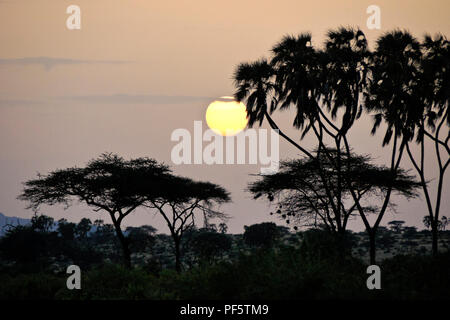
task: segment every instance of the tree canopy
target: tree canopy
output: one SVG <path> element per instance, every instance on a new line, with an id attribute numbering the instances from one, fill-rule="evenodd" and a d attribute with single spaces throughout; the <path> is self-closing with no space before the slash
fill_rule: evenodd
<path id="1" fill-rule="evenodd" d="M 222 187 L 213 183 L 195 181 L 191 179 L 172 175 L 168 176 L 161 187 L 164 191 L 157 197 L 150 199 L 146 204 L 147 207 L 157 210 L 164 219 L 169 229 L 174 242 L 174 249 L 177 271 L 181 271 L 182 266 L 181 261 L 181 242 L 184 232 L 194 225 L 199 216 L 204 219 L 205 225 L 209 219 L 217 218 L 224 220 L 228 217 L 223 213 L 214 209 L 214 205 L 218 205 L 230 201 L 229 193 Z"/>
<path id="2" fill-rule="evenodd" d="M 280 171 L 272 175 L 260 175 L 260 179 L 249 184 L 249 191 L 253 193 L 256 199 L 265 194 L 269 201 L 278 203 L 276 212 L 280 218 L 299 227 L 316 227 L 320 224 L 324 225 L 331 231 L 345 231 L 349 219 L 356 210 L 356 205 L 351 196 L 349 188 L 357 191 L 359 201 L 364 205 L 365 212 L 376 212 L 378 208 L 372 197 L 382 197 L 391 184 L 391 171 L 385 167 L 372 164 L 369 156 L 352 154 L 349 159 L 345 154 L 341 157 L 342 167 L 342 173 L 349 181 L 341 191 L 343 199 L 342 208 L 343 215 L 335 216 L 332 206 L 337 204 L 337 188 L 331 188 L 333 203 L 331 203 L 323 185 L 323 172 L 326 172 L 326 183 L 331 186 L 337 186 L 338 173 L 333 162 L 337 161 L 337 150 L 327 150 L 332 156 L 331 159 L 323 154 L 314 159 L 309 158 L 283 161 L 280 167 Z M 393 183 L 393 189 L 400 194 L 407 197 L 417 196 L 417 189 L 420 185 L 415 179 L 404 170 L 398 170 Z"/>
<path id="3" fill-rule="evenodd" d="M 117 235 L 122 246 L 125 264 L 130 265 L 130 253 L 127 240 L 121 229 L 123 219 L 150 198 L 154 198 L 161 195 L 164 189 L 159 188 L 170 172 L 167 166 L 159 163 L 155 159 L 141 158 L 126 160 L 118 155 L 110 154 L 102 154 L 101 156 L 88 162 L 87 166 L 55 170 L 47 175 L 38 174 L 37 179 L 30 180 L 24 183 L 25 186 L 23 192 L 18 198 L 30 203 L 29 207 L 36 211 L 43 205 L 49 205 L 62 204 L 68 207 L 76 200 L 89 206 L 95 211 L 105 210 L 110 216 Z M 82 234 L 86 231 L 81 226 L 75 231 Z"/>

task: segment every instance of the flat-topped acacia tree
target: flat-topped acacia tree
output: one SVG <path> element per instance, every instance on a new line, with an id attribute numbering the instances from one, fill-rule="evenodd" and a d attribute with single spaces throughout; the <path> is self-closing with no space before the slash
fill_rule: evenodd
<path id="1" fill-rule="evenodd" d="M 181 241 L 185 231 L 195 225 L 195 221 L 200 217 L 204 219 L 216 218 L 224 220 L 228 217 L 222 212 L 214 210 L 214 205 L 218 205 L 230 201 L 229 193 L 225 189 L 218 185 L 208 182 L 199 182 L 188 178 L 171 175 L 160 185 L 160 196 L 151 198 L 146 201 L 145 205 L 150 208 L 157 209 L 167 223 L 172 238 L 174 243 L 175 265 L 178 272 L 182 270 L 181 255 Z"/>
<path id="2" fill-rule="evenodd" d="M 341 153 L 342 173 L 336 170 L 333 163 L 338 156 L 338 150 L 328 149 L 327 153 L 331 155 L 332 161 L 323 153 L 316 160 L 308 158 L 282 161 L 279 172 L 271 175 L 259 175 L 260 179 L 249 184 L 249 191 L 254 194 L 255 199 L 266 195 L 268 200 L 276 203 L 277 207 L 276 213 L 288 223 L 292 223 L 296 227 L 317 227 L 322 224 L 328 231 L 344 236 L 349 219 L 357 213 L 357 203 L 352 199 L 350 188 L 344 184 L 341 192 L 345 201 L 342 202 L 341 215 L 335 215 L 323 186 L 323 177 L 325 173 L 327 185 L 336 187 L 331 188 L 332 193 L 336 193 L 339 174 L 345 175 L 349 181 L 351 187 L 357 196 L 357 201 L 366 213 L 377 213 L 379 208 L 373 198 L 383 198 L 388 189 L 392 188 L 393 192 L 408 198 L 416 197 L 420 184 L 406 170 L 398 169 L 392 182 L 390 168 L 373 164 L 369 156 L 356 154 L 352 152 L 348 158 L 345 152 Z M 319 149 L 314 152 L 319 154 Z"/>
<path id="3" fill-rule="evenodd" d="M 160 196 L 162 180 L 166 181 L 170 173 L 169 168 L 153 159 L 141 158 L 126 160 L 114 154 L 102 154 L 99 158 L 91 160 L 84 168 L 75 167 L 53 171 L 46 175 L 38 175 L 37 179 L 30 180 L 24 183 L 24 189 L 18 199 L 27 201 L 30 203 L 28 208 L 38 211 L 42 205 L 49 205 L 62 204 L 68 207 L 72 205 L 73 199 L 87 205 L 97 212 L 102 210 L 107 212 L 111 218 L 117 236 L 122 246 L 124 263 L 127 267 L 131 267 L 131 260 L 128 240 L 123 233 L 121 227 L 123 219 L 148 200 Z"/>

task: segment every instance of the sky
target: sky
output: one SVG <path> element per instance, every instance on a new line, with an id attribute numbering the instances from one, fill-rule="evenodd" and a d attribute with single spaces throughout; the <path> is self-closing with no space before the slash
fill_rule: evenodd
<path id="1" fill-rule="evenodd" d="M 220 208 L 232 217 L 228 222 L 230 233 L 242 232 L 245 225 L 271 220 L 269 204 L 261 200 L 255 201 L 246 190 L 247 184 L 260 169 L 259 165 L 174 165 L 170 156 L 175 143 L 170 138 L 173 131 L 182 127 L 193 133 L 194 121 L 202 121 L 206 130 L 205 114 L 208 104 L 218 97 L 232 95 L 234 91 L 232 76 L 237 64 L 268 56 L 271 48 L 283 35 L 312 32 L 314 46 L 321 47 L 327 30 L 341 26 L 360 26 L 373 48 L 376 37 L 395 28 L 405 29 L 420 38 L 426 33 L 450 35 L 450 2 L 446 0 L 418 0 L 264 1 L 232 0 L 228 1 L 72 0 L 1 0 L 0 8 L 0 211 L 8 216 L 31 217 L 33 212 L 25 209 L 26 204 L 16 199 L 22 188 L 22 182 L 35 177 L 37 172 L 46 173 L 57 168 L 80 166 L 104 152 L 114 152 L 126 158 L 147 156 L 167 164 L 178 174 L 219 184 L 231 192 L 233 202 Z M 350 142 L 357 153 L 371 153 L 377 163 L 386 163 L 389 151 L 381 147 L 381 134 L 370 137 L 371 119 L 364 116 L 353 129 Z M 406 221 L 408 225 L 422 226 L 422 218 L 427 212 L 423 199 L 410 200 L 395 198 L 397 213 L 388 213 L 383 219 L 384 224 L 393 219 Z M 56 218 L 78 221 L 83 217 L 108 221 L 108 217 L 81 205 L 66 210 L 62 207 L 45 207 L 42 212 Z M 139 210 L 124 220 L 124 225 L 152 224 L 161 232 L 168 232 L 163 221 L 150 211 Z M 68 30 L 66 8 L 74 4 L 81 8 L 81 30 Z M 368 30 L 366 8 L 377 4 L 381 10 L 381 30 Z M 280 127 L 299 141 L 299 133 L 292 128 L 292 113 L 285 112 L 274 116 Z M 280 158 L 292 158 L 300 156 L 290 145 L 280 140 Z M 450 183 L 448 177 L 444 189 L 441 213 L 448 216 L 450 207 L 449 193 Z M 435 175 L 431 146 L 427 146 L 427 170 L 432 179 Z M 314 148 L 313 140 L 306 139 L 300 142 L 307 148 Z M 361 222 L 355 220 L 350 226 L 361 231 Z M 403 168 L 412 168 L 407 158 L 402 163 Z"/>

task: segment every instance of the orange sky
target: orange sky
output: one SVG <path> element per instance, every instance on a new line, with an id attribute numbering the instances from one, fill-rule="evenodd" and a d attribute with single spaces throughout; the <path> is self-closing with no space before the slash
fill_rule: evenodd
<path id="1" fill-rule="evenodd" d="M 170 150 L 174 144 L 170 140 L 170 133 L 177 128 L 192 129 L 194 120 L 203 120 L 207 105 L 215 98 L 233 93 L 232 74 L 237 63 L 267 56 L 270 47 L 286 33 L 313 32 L 313 45 L 320 45 L 327 30 L 341 25 L 360 26 L 371 42 L 383 32 L 396 28 L 405 28 L 420 38 L 426 32 L 450 36 L 449 1 L 374 0 L 306 1 L 230 1 L 70 0 L 0 0 L 0 212 L 10 216 L 30 217 L 32 213 L 24 209 L 24 204 L 14 199 L 21 190 L 21 181 L 34 177 L 35 173 L 84 163 L 104 151 L 116 152 L 126 157 L 151 156 L 170 165 Z M 242 225 L 270 219 L 264 202 L 254 202 L 244 190 L 249 179 L 248 174 L 258 172 L 259 166 L 173 166 L 176 173 L 216 182 L 231 190 L 234 203 L 223 207 L 234 218 L 229 223 L 232 232 L 242 232 Z M 355 129 L 352 142 L 358 152 L 372 153 L 379 163 L 383 163 L 386 154 L 380 145 L 381 136 L 369 137 L 369 120 L 363 120 Z M 400 200 L 397 218 L 419 226 L 426 212 L 423 202 L 419 199 L 410 202 Z M 82 30 L 68 31 L 65 25 L 67 5 L 79 4 L 82 14 Z M 366 8 L 373 3 L 381 8 L 381 30 L 368 30 L 366 26 Z M 49 208 L 46 212 L 57 218 L 72 216 L 76 222 L 82 216 L 96 217 L 89 210 L 77 207 L 64 213 L 61 208 Z M 165 231 L 160 221 L 141 211 L 124 224 L 152 224 Z M 282 141 L 280 151 L 284 158 L 296 156 L 295 151 Z M 291 118 L 288 113 L 276 116 L 282 127 L 290 128 Z M 449 215 L 450 201 L 444 195 L 442 213 Z M 388 214 L 384 223 L 395 218 Z M 296 132 L 290 129 L 289 133 L 295 137 Z M 445 194 L 450 187 L 447 179 Z M 405 158 L 404 167 L 410 167 Z"/>

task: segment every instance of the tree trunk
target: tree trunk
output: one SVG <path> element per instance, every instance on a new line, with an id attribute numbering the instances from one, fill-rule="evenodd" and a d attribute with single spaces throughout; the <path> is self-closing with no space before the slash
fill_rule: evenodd
<path id="1" fill-rule="evenodd" d="M 370 265 L 375 265 L 376 263 L 376 251 L 375 236 L 376 232 L 374 230 L 370 230 L 372 231 L 368 232 L 369 236 L 369 243 Z"/>
<path id="2" fill-rule="evenodd" d="M 433 220 L 431 223 L 432 241 L 432 252 L 433 256 L 436 256 L 438 253 L 438 231 L 438 223 L 433 218 Z"/>
<path id="3" fill-rule="evenodd" d="M 122 247 L 123 258 L 125 267 L 131 269 L 131 253 L 129 249 L 128 242 L 128 241 L 125 236 L 124 236 L 120 227 L 120 226 L 115 225 L 116 233 Z"/>

